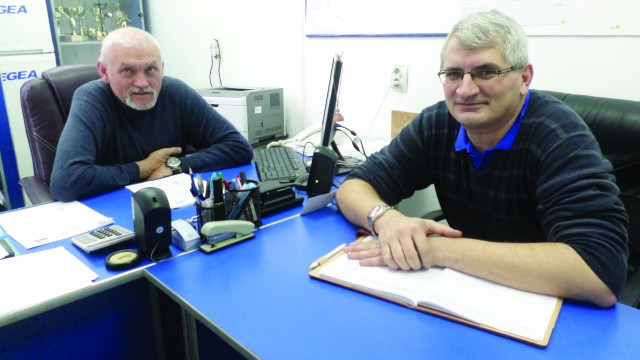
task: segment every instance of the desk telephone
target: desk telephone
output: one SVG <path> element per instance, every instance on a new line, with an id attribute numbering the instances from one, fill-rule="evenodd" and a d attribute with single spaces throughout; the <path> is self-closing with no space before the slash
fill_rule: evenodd
<path id="1" fill-rule="evenodd" d="M 295 136 L 291 138 L 272 142 L 267 145 L 267 148 L 275 146 L 284 146 L 292 143 L 299 146 L 304 146 L 306 140 L 312 136 L 316 134 L 321 134 L 321 126 L 313 126 L 303 130 Z M 320 141 L 320 137 L 315 141 L 310 141 L 317 145 Z"/>
<path id="2" fill-rule="evenodd" d="M 304 150 L 304 156 L 313 156 L 314 149 L 321 144 L 321 126 L 312 126 L 303 130 L 292 138 L 282 140 L 274 141 L 268 144 L 267 148 L 278 146 L 285 146 L 289 144 L 292 144 Z M 356 137 L 352 139 L 341 131 L 336 131 L 334 139 L 335 143 L 339 146 L 344 145 L 342 144 L 348 145 L 344 150 L 351 147 L 354 141 L 359 143 L 360 139 Z M 308 143 L 311 143 L 315 146 L 304 146 Z M 353 135 L 354 133 L 347 129 Z M 301 152 L 301 149 L 296 151 Z"/>

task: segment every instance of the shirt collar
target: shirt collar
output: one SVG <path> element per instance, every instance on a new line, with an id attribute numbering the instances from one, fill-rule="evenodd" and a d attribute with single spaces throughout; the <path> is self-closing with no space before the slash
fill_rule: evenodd
<path id="1" fill-rule="evenodd" d="M 501 150 L 510 150 L 513 146 L 515 139 L 520 127 L 522 118 L 523 118 L 530 98 L 530 90 L 528 92 L 520 112 L 518 116 L 507 133 L 503 137 L 494 147 L 485 151 L 486 152 L 491 152 L 498 149 Z M 466 150 L 470 154 L 480 154 L 469 140 L 465 127 L 461 125 L 455 144 L 455 150 L 458 151 Z"/>

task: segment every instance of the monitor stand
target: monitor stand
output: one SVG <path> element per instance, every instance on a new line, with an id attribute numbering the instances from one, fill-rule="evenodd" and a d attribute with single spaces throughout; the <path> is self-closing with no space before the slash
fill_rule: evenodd
<path id="1" fill-rule="evenodd" d="M 332 150 L 337 154 L 339 162 L 349 161 L 350 162 L 358 163 L 363 162 L 357 158 L 349 157 L 345 157 L 341 154 L 337 145 L 334 140 L 333 142 L 332 140 L 331 145 Z M 306 191 L 309 173 L 307 173 L 294 181 L 293 186 L 298 190 Z M 352 166 L 336 165 L 336 169 L 335 176 L 344 175 L 348 174 L 356 168 L 356 166 Z"/>
<path id="2" fill-rule="evenodd" d="M 343 162 L 352 160 L 355 163 L 361 163 L 362 161 L 358 159 L 351 157 L 344 157 L 339 150 L 339 149 L 335 141 L 331 141 L 331 147 L 338 156 L 338 162 Z M 346 166 L 338 164 L 335 175 L 337 176 L 340 175 L 345 175 L 349 173 L 357 167 L 355 166 Z"/>

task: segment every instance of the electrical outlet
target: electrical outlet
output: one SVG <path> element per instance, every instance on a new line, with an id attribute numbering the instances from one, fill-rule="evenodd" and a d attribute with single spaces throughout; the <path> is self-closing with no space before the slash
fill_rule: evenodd
<path id="1" fill-rule="evenodd" d="M 391 80 L 391 88 L 396 91 L 403 92 L 407 92 L 407 66 L 401 65 L 393 65 L 392 69 Z"/>

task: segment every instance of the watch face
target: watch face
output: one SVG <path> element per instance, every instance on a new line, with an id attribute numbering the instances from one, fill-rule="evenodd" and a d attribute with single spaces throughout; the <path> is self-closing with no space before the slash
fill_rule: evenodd
<path id="1" fill-rule="evenodd" d="M 383 205 L 376 205 L 370 212 L 369 217 L 374 218 L 379 214 L 385 209 L 385 206 Z"/>
<path id="2" fill-rule="evenodd" d="M 171 168 L 175 168 L 180 166 L 181 162 L 181 161 L 179 158 L 175 157 L 170 157 L 169 159 L 168 157 L 166 164 Z"/>

